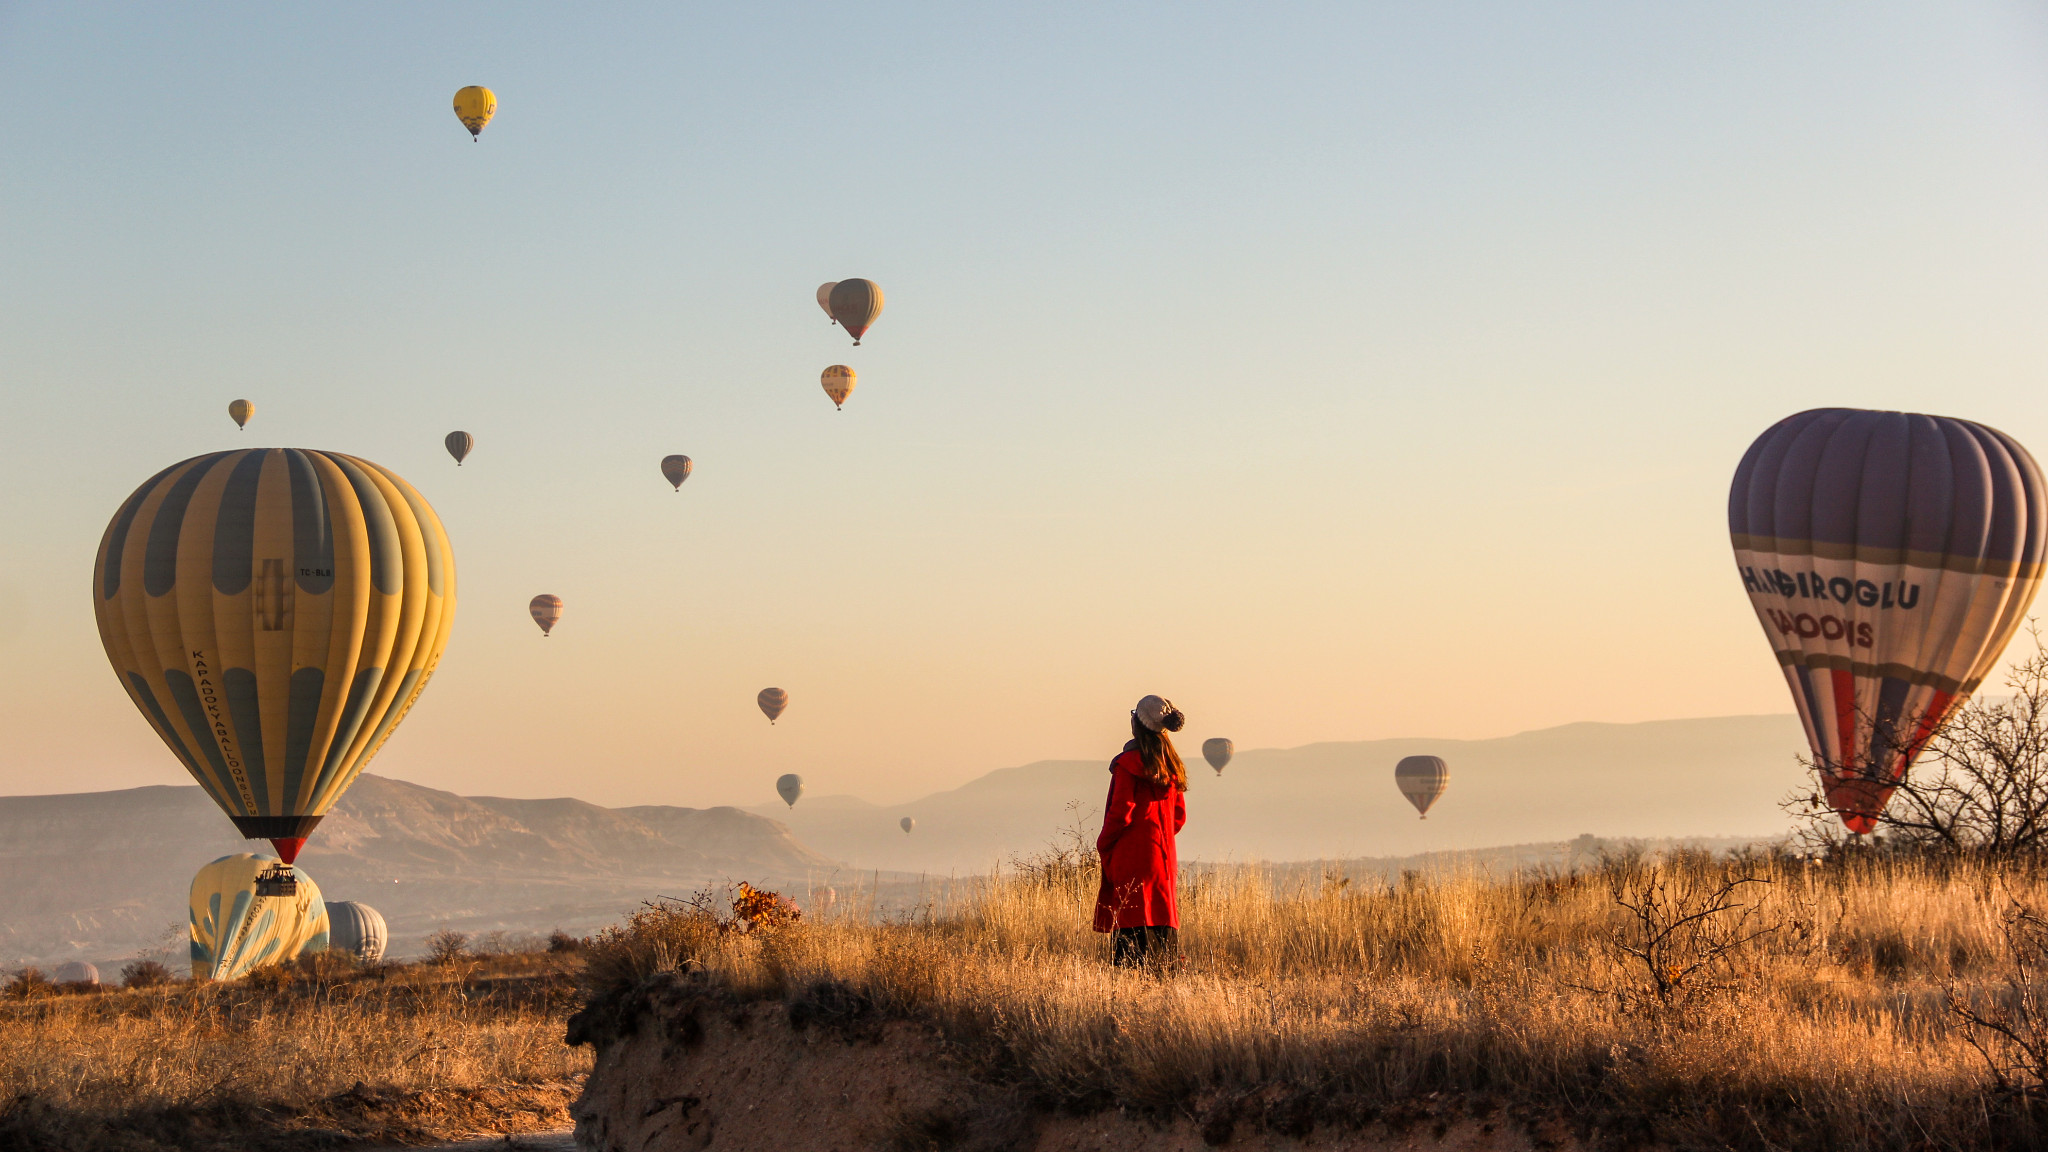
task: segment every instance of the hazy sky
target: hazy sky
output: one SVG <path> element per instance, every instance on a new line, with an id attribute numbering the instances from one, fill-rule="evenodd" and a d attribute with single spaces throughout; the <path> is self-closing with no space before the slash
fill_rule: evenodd
<path id="1" fill-rule="evenodd" d="M 1893 407 L 1975 417 L 2048 451 L 2048 19 L 2036 4 L 734 5 L 620 7 L 0 5 L 0 605 L 0 792 L 72 791 L 186 779 L 119 689 L 98 645 L 87 587 L 97 540 L 122 497 L 166 463 L 241 444 L 337 448 L 412 479 L 444 517 L 460 562 L 460 611 L 442 671 L 372 770 L 458 791 L 698 805 L 766 800 L 777 773 L 891 802 L 1029 759 L 1113 755 L 1136 696 L 1157 690 L 1242 748 L 1407 735 L 1482 737 L 1570 722 L 1789 711 L 1789 699 L 1731 567 L 1723 501 L 1743 447 L 1774 419 L 1813 405 Z M 883 285 L 888 309 L 859 350 L 815 306 L 816 284 L 855 275 Z M 474 145 L 448 104 L 470 82 L 497 90 L 498 118 Z M 835 413 L 817 379 L 835 361 L 859 370 L 859 390 Z M 566 599 L 563 623 L 544 641 L 525 611 L 538 591 Z M 771 729 L 752 701 L 767 684 L 790 690 L 790 711 Z M 670 451 L 698 462 L 679 496 L 656 473 Z M 459 471 L 440 444 L 457 427 L 478 439 Z M 223 410 L 238 395 L 259 409 L 239 435 Z"/>

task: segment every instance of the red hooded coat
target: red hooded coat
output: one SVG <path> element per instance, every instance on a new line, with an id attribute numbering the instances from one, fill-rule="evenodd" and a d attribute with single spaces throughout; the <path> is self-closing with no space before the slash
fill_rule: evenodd
<path id="1" fill-rule="evenodd" d="M 1133 741 L 1111 764 L 1112 777 L 1101 831 L 1096 844 L 1103 865 L 1093 927 L 1098 932 L 1137 927 L 1179 927 L 1176 892 L 1177 858 L 1175 837 L 1187 819 L 1184 793 L 1170 785 L 1157 784 L 1146 778 L 1142 758 Z"/>

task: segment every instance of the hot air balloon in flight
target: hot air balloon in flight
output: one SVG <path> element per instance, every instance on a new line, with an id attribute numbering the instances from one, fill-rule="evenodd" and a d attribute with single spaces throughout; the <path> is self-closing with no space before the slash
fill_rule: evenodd
<path id="1" fill-rule="evenodd" d="M 760 691 L 757 696 L 757 705 L 773 724 L 786 708 L 789 700 L 788 694 L 782 688 L 770 687 Z"/>
<path id="2" fill-rule="evenodd" d="M 835 408 L 840 408 L 856 386 L 857 376 L 853 369 L 844 365 L 832 365 L 825 369 L 821 375 L 821 382 L 825 392 L 835 402 Z"/>
<path id="3" fill-rule="evenodd" d="M 1763 433 L 1741 458 L 1729 494 L 1729 524 L 1738 573 L 1785 676 L 1806 732 L 1827 803 L 1856 834 L 1872 832 L 1892 792 L 1934 732 L 1976 689 L 2020 626 L 2040 584 L 2048 524 L 2042 474 L 2028 451 L 2006 434 L 1967 420 L 1898 412 L 1818 408 L 1787 417 Z"/>
<path id="4" fill-rule="evenodd" d="M 245 429 L 247 423 L 253 415 L 254 406 L 251 401 L 244 399 L 237 399 L 230 402 L 228 406 L 228 412 L 237 425 L 239 429 Z"/>
<path id="5" fill-rule="evenodd" d="M 1400 791 L 1425 819 L 1428 810 L 1446 789 L 1448 780 L 1448 766 L 1442 758 L 1428 755 L 1403 757 L 1396 765 L 1395 778 Z"/>
<path id="6" fill-rule="evenodd" d="M 551 630 L 561 617 L 564 603 L 559 596 L 548 594 L 536 595 L 530 602 L 529 610 L 533 619 L 542 630 L 545 638 L 551 635 Z"/>
<path id="7" fill-rule="evenodd" d="M 826 282 L 819 287 L 816 294 L 817 301 L 822 310 L 831 318 L 832 314 L 830 299 L 833 289 L 837 286 L 837 282 Z M 829 321 L 835 325 L 838 321 L 834 318 Z"/>
<path id="8" fill-rule="evenodd" d="M 121 685 L 158 735 L 245 837 L 270 839 L 288 866 L 315 827 L 391 735 L 424 690 L 447 643 L 455 608 L 455 566 L 449 541 L 433 509 L 403 478 L 361 458 L 321 450 L 263 449 L 211 453 L 159 471 L 124 501 L 104 533 L 92 580 L 99 634 Z"/>
<path id="9" fill-rule="evenodd" d="M 816 889 L 813 894 L 812 901 L 814 914 L 821 914 L 828 911 L 836 904 L 837 894 L 834 888 L 828 886 Z"/>
<path id="10" fill-rule="evenodd" d="M 906 835 L 912 832 L 916 824 L 915 820 L 912 817 L 906 816 L 899 821 L 899 826 Z"/>
<path id="11" fill-rule="evenodd" d="M 447 434 L 444 440 L 446 449 L 460 467 L 474 446 L 474 437 L 465 431 L 455 431 Z"/>
<path id="12" fill-rule="evenodd" d="M 455 95 L 453 105 L 455 113 L 463 124 L 471 133 L 474 142 L 495 114 L 496 106 L 495 94 L 487 87 L 472 85 L 461 88 Z"/>
<path id="13" fill-rule="evenodd" d="M 361 964 L 375 964 L 382 959 L 388 945 L 388 929 L 383 916 L 369 905 L 352 901 L 326 901 L 326 907 L 329 919 L 329 950 L 353 955 Z"/>
<path id="14" fill-rule="evenodd" d="M 777 779 L 775 786 L 778 794 L 785 802 L 787 806 L 793 808 L 794 804 L 802 794 L 803 782 L 800 776 L 792 773 L 783 775 Z"/>
<path id="15" fill-rule="evenodd" d="M 330 919 L 317 885 L 300 870 L 267 857 L 241 852 L 215 860 L 200 869 L 192 881 L 188 907 L 191 968 L 193 979 L 227 980 L 238 978 L 261 966 L 290 962 L 305 953 L 323 951 L 328 947 Z M 264 895 L 265 885 L 274 885 L 279 872 L 289 875 L 291 890 L 282 894 Z"/>
<path id="16" fill-rule="evenodd" d="M 678 492 L 682 483 L 689 478 L 693 470 L 693 460 L 685 455 L 668 455 L 661 460 L 660 469 L 664 477 L 671 482 Z"/>
<path id="17" fill-rule="evenodd" d="M 1212 738 L 1204 741 L 1202 748 L 1202 755 L 1219 776 L 1234 755 L 1234 743 L 1226 738 Z"/>
<path id="18" fill-rule="evenodd" d="M 859 346 L 862 337 L 883 310 L 883 293 L 877 284 L 865 279 L 856 278 L 834 282 L 827 298 L 828 312 L 854 339 L 855 346 Z"/>

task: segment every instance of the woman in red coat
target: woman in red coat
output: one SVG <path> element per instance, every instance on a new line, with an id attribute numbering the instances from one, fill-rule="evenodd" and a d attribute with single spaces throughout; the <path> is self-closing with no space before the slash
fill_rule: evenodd
<path id="1" fill-rule="evenodd" d="M 1093 925 L 1097 932 L 1114 932 L 1114 964 L 1125 967 L 1164 963 L 1176 954 L 1179 919 L 1176 895 L 1177 857 L 1175 837 L 1186 821 L 1186 772 L 1168 734 L 1184 727 L 1184 715 L 1161 697 L 1148 694 L 1132 712 L 1132 739 L 1110 765 L 1112 778 L 1097 846 L 1103 872 Z"/>

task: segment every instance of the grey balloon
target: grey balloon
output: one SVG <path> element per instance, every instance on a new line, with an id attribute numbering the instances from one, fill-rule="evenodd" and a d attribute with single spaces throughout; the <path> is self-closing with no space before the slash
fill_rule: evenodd
<path id="1" fill-rule="evenodd" d="M 1398 762 L 1395 771 L 1397 787 L 1425 819 L 1428 810 L 1446 789 L 1448 780 L 1448 765 L 1441 757 L 1428 755 L 1407 756 Z"/>
<path id="2" fill-rule="evenodd" d="M 913 831 L 917 821 L 910 817 L 906 816 L 899 821 L 899 825 L 904 833 L 908 834 Z"/>
<path id="3" fill-rule="evenodd" d="M 326 906 L 329 918 L 329 950 L 353 954 L 360 963 L 373 964 L 383 959 L 388 943 L 387 925 L 381 914 L 366 904 L 350 901 L 327 901 Z"/>
<path id="4" fill-rule="evenodd" d="M 98 984 L 100 980 L 99 972 L 92 963 L 81 961 L 71 961 L 57 967 L 51 977 L 56 982 L 62 984 L 78 983 L 91 984 Z"/>
<path id="5" fill-rule="evenodd" d="M 675 454 L 664 457 L 659 467 L 664 477 L 669 480 L 678 492 L 680 485 L 690 477 L 694 467 L 692 459 L 686 455 Z"/>
<path id="6" fill-rule="evenodd" d="M 776 782 L 776 791 L 789 807 L 793 806 L 803 791 L 803 782 L 800 776 L 792 773 L 781 776 Z"/>
<path id="7" fill-rule="evenodd" d="M 447 450 L 460 466 L 474 447 L 474 437 L 466 431 L 455 431 L 447 434 L 444 441 Z"/>
<path id="8" fill-rule="evenodd" d="M 1219 776 L 1234 754 L 1234 743 L 1228 738 L 1212 738 L 1205 741 L 1202 746 L 1202 755 Z"/>

